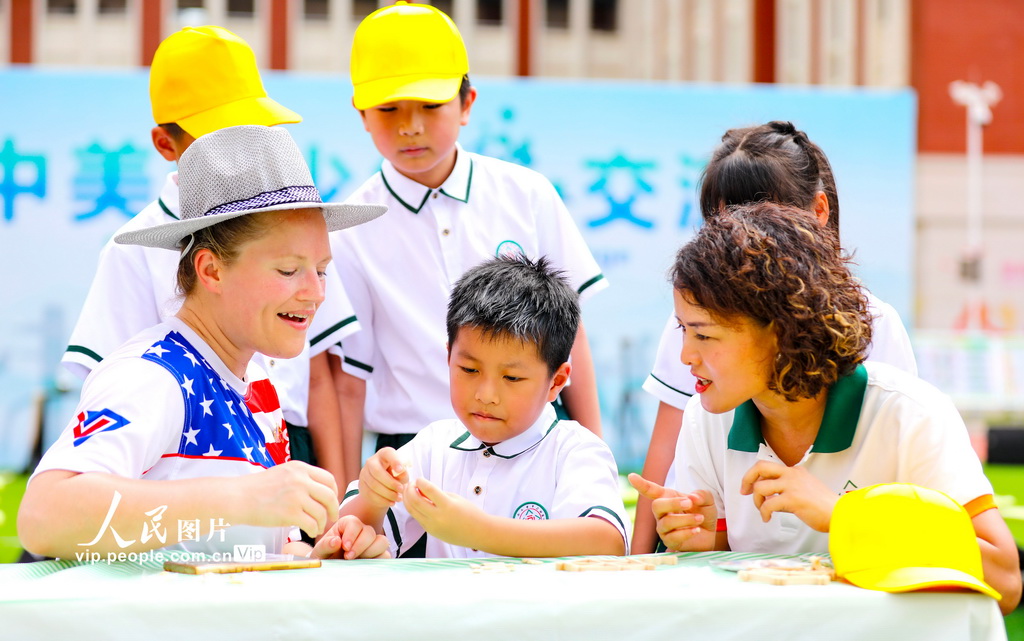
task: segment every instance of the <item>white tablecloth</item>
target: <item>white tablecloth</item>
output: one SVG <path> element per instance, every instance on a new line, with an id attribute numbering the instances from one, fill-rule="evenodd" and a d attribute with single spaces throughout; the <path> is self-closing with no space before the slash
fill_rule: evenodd
<path id="1" fill-rule="evenodd" d="M 695 638 L 743 641 L 813 639 L 829 640 L 926 639 L 930 641 L 1007 638 L 995 600 L 973 592 L 889 594 L 860 589 L 837 581 L 825 586 L 773 586 L 739 581 L 736 574 L 709 566 L 710 561 L 752 557 L 730 553 L 680 554 L 678 566 L 660 566 L 655 571 L 557 572 L 553 562 L 533 566 L 511 558 L 511 572 L 476 571 L 469 561 L 444 560 L 330 561 L 315 569 L 220 575 L 181 575 L 161 571 L 159 563 L 78 564 L 58 561 L 0 567 L 0 639 L 202 639 L 258 641 L 262 639 L 461 640 L 583 639 L 588 641 L 681 640 Z"/>

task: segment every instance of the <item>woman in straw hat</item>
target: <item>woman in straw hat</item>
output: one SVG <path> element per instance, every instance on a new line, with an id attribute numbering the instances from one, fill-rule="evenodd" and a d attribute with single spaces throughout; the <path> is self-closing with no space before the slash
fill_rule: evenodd
<path id="1" fill-rule="evenodd" d="M 323 297 L 323 277 L 331 257 L 327 233 L 377 218 L 385 207 L 323 204 L 297 147 L 285 129 L 242 125 L 201 136 L 180 159 L 181 220 L 122 234 L 115 241 L 182 252 L 176 280 L 184 300 L 178 315 L 134 337 L 109 357 L 86 379 L 75 418 L 43 458 L 29 482 L 19 515 L 18 534 L 26 549 L 47 556 L 90 558 L 168 547 L 196 552 L 226 552 L 238 544 L 263 545 L 267 552 L 311 553 L 309 546 L 299 541 L 298 528 L 315 537 L 337 520 L 337 489 L 331 473 L 290 459 L 274 387 L 250 360 L 257 351 L 269 357 L 292 358 L 302 351 L 310 321 Z M 356 520 L 343 521 L 311 551 L 318 556 L 385 556 L 387 542 Z"/>
<path id="2" fill-rule="evenodd" d="M 675 489 L 663 487 L 634 474 L 630 482 L 651 501 L 659 535 L 669 550 L 716 550 L 790 554 L 827 552 L 832 512 L 841 494 L 877 483 L 906 482 L 942 491 L 964 506 L 971 517 L 983 560 L 985 581 L 1001 593 L 1004 613 L 1020 601 L 1021 580 L 1015 543 L 993 502 L 992 489 L 970 444 L 964 423 L 950 400 L 929 384 L 887 363 L 863 362 L 872 334 L 871 316 L 863 289 L 851 275 L 835 234 L 818 223 L 811 212 L 783 205 L 761 203 L 736 207 L 713 217 L 678 254 L 672 271 L 675 312 L 683 337 L 680 359 L 697 379 L 696 394 L 686 407 L 677 445 Z"/>

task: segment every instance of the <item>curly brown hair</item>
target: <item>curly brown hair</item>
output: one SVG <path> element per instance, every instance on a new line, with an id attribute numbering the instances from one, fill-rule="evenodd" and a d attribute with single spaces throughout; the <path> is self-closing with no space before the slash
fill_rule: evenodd
<path id="1" fill-rule="evenodd" d="M 763 326 L 772 326 L 780 349 L 769 374 L 769 387 L 790 401 L 815 397 L 863 361 L 871 339 L 872 328 L 867 299 L 848 267 L 851 258 L 840 249 L 835 232 L 819 225 L 813 215 L 803 209 L 770 203 L 757 203 L 733 207 L 707 221 L 694 238 L 678 252 L 672 271 L 673 285 L 685 298 L 707 311 L 716 321 L 731 326 L 737 317 L 748 317 Z"/>

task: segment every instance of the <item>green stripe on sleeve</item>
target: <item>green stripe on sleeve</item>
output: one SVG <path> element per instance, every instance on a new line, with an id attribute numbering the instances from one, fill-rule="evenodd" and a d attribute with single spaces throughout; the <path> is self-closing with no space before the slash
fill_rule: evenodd
<path id="1" fill-rule="evenodd" d="M 582 294 L 586 289 L 605 278 L 603 274 L 598 274 L 598 275 L 590 279 L 581 285 L 578 289 L 578 294 Z"/>
<path id="2" fill-rule="evenodd" d="M 353 315 L 337 323 L 310 340 L 310 345 L 313 346 L 317 345 L 318 343 L 337 331 L 346 326 L 357 321 L 357 317 Z"/>
<path id="3" fill-rule="evenodd" d="M 104 359 L 99 354 L 94 351 L 83 346 L 75 345 L 70 345 L 66 348 L 66 352 L 75 353 L 80 353 L 94 360 L 98 363 Z"/>

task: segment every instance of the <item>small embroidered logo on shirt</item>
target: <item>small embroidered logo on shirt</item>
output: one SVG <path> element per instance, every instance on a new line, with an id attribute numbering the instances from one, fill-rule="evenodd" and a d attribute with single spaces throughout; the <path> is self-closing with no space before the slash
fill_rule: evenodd
<path id="1" fill-rule="evenodd" d="M 513 258 L 517 256 L 525 256 L 526 254 L 524 250 L 520 244 L 513 240 L 505 240 L 498 244 L 495 254 L 496 257 Z"/>
<path id="2" fill-rule="evenodd" d="M 521 520 L 548 520 L 548 515 L 544 507 L 538 503 L 532 502 L 526 502 L 519 506 L 514 513 L 513 518 Z"/>

